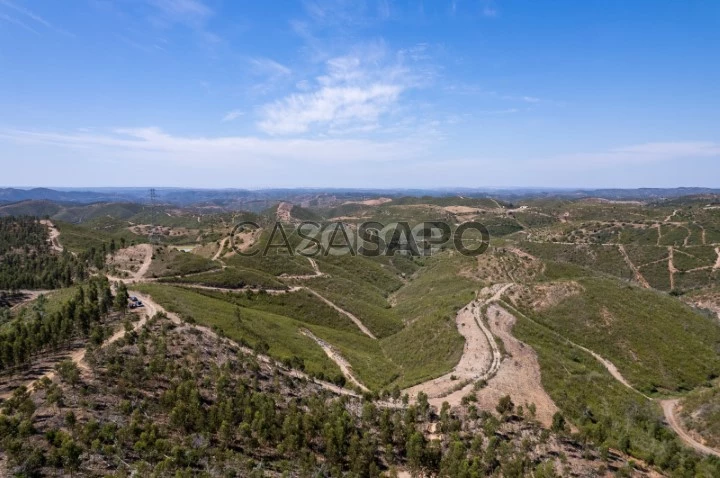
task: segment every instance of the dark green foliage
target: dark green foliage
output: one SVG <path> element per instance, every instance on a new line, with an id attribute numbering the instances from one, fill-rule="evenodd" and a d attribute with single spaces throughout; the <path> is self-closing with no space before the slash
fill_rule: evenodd
<path id="1" fill-rule="evenodd" d="M 39 354 L 49 353 L 65 347 L 76 338 L 89 337 L 99 326 L 108 309 L 107 300 L 111 297 L 107 280 L 95 279 L 85 286 L 79 286 L 74 297 L 65 302 L 58 311 L 49 313 L 43 310 L 35 310 L 30 320 L 16 320 L 12 322 L 0 332 L 0 372 L 27 364 Z"/>
<path id="2" fill-rule="evenodd" d="M 87 276 L 86 261 L 80 260 L 66 252 L 60 254 L 53 252 L 50 246 L 48 230 L 44 225 L 40 224 L 37 218 L 25 216 L 15 217 L 0 217 L 0 289 L 51 289 L 69 286 L 77 280 L 82 280 Z"/>

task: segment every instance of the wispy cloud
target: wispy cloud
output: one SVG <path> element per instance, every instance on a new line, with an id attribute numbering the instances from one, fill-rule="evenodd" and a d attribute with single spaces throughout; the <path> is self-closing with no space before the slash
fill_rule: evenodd
<path id="1" fill-rule="evenodd" d="M 275 90 L 287 80 L 292 77 L 292 70 L 288 67 L 272 59 L 263 57 L 248 58 L 249 71 L 251 75 L 255 77 L 256 83 L 251 87 L 251 91 L 258 95 L 265 95 L 274 90 Z"/>
<path id="2" fill-rule="evenodd" d="M 249 59 L 250 64 L 256 74 L 267 75 L 272 77 L 281 76 L 289 76 L 292 72 L 292 70 L 286 66 L 274 60 L 267 58 L 258 57 Z"/>
<path id="3" fill-rule="evenodd" d="M 711 141 L 677 141 L 673 142 L 650 142 L 613 148 L 606 151 L 570 154 L 548 158 L 531 160 L 536 164 L 548 167 L 558 167 L 582 170 L 589 167 L 604 168 L 657 163 L 684 160 L 694 160 L 706 158 L 720 158 L 720 143 Z"/>
<path id="4" fill-rule="evenodd" d="M 244 112 L 238 109 L 227 112 L 222 119 L 222 122 L 228 122 L 233 121 L 239 117 L 244 115 Z"/>
<path id="5" fill-rule="evenodd" d="M 391 111 L 404 91 L 419 84 L 422 75 L 416 74 L 404 64 L 406 60 L 402 54 L 390 56 L 383 45 L 371 45 L 349 55 L 332 58 L 325 63 L 325 74 L 317 77 L 312 85 L 306 82 L 300 84 L 303 91 L 294 93 L 261 108 L 258 126 L 262 131 L 271 134 L 294 134 L 305 133 L 316 127 L 336 131 L 368 131 L 376 125 L 381 116 Z"/>
<path id="6" fill-rule="evenodd" d="M 150 5 L 156 8 L 161 17 L 160 21 L 172 23 L 182 23 L 193 27 L 197 27 L 201 25 L 215 12 L 200 0 L 148 0 Z"/>
<path id="7" fill-rule="evenodd" d="M 498 11 L 494 4 L 493 0 L 486 0 L 482 2 L 482 15 L 486 17 L 494 18 L 498 15 Z"/>
<path id="8" fill-rule="evenodd" d="M 130 46 L 146 53 L 162 51 L 166 50 L 161 46 L 156 43 L 151 42 L 143 43 L 133 40 L 123 35 L 116 35 L 121 41 Z"/>
<path id="9" fill-rule="evenodd" d="M 271 139 L 248 136 L 206 137 L 173 136 L 156 127 L 142 128 L 122 128 L 103 134 L 40 132 L 13 130 L 0 130 L 0 138 L 22 144 L 43 144 L 83 151 L 90 155 L 153 159 L 165 161 L 208 165 L 215 164 L 252 165 L 259 159 L 265 159 L 283 162 L 290 161 L 299 161 L 306 164 L 336 164 L 349 161 L 394 161 L 420 155 L 425 147 L 422 141 L 380 141 L 349 139 Z"/>
<path id="10" fill-rule="evenodd" d="M 24 7 L 18 5 L 8 0 L 0 0 L 0 4 L 17 12 L 34 21 L 34 22 L 58 33 L 69 36 L 76 36 L 71 33 L 56 27 L 39 15 Z M 25 28 L 38 33 L 38 32 L 24 24 L 25 23 L 13 18 L 12 22 L 24 27 Z M 11 18 L 3 14 L 2 18 L 6 19 Z"/>
<path id="11" fill-rule="evenodd" d="M 0 19 L 1 19 L 7 22 L 15 25 L 27 30 L 31 32 L 39 35 L 39 32 L 18 19 L 10 16 L 1 12 L 0 13 Z"/>

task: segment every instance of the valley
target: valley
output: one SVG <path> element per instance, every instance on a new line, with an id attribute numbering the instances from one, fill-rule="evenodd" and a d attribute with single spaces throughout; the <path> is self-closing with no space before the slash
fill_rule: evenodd
<path id="1" fill-rule="evenodd" d="M 510 426 L 519 418 L 551 432 L 557 450 L 573 441 L 584 444 L 589 461 L 572 461 L 572 474 L 591 477 L 592 469 L 634 467 L 634 473 L 668 473 L 690 460 L 703 469 L 712 469 L 720 449 L 713 448 L 712 426 L 689 421 L 682 406 L 684 395 L 697 407 L 720 373 L 720 333 L 717 268 L 720 222 L 714 209 L 698 206 L 711 200 L 690 198 L 651 203 L 610 203 L 581 200 L 553 202 L 532 199 L 516 204 L 480 199 L 424 198 L 425 203 L 401 199 L 339 203 L 362 220 L 436 220 L 450 214 L 452 227 L 470 220 L 484 223 L 492 235 L 489 250 L 475 259 L 448 248 L 428 257 L 325 255 L 307 257 L 278 254 L 243 256 L 228 247 L 228 235 L 237 221 L 252 219 L 262 225 L 252 241 L 266 241 L 273 220 L 297 224 L 296 215 L 330 221 L 339 214 L 333 207 L 305 209 L 287 200 L 263 213 L 229 212 L 197 215 L 175 207 L 164 215 L 164 238 L 154 244 L 128 227 L 149 214 L 136 206 L 108 204 L 104 210 L 128 211 L 113 219 L 95 204 L 82 222 L 66 223 L 55 217 L 22 224 L 41 238 L 34 241 L 43 261 L 67 261 L 78 272 L 65 277 L 68 293 L 33 289 L 34 282 L 17 283 L 24 291 L 3 310 L 0 332 L 6 334 L 2 363 L 23 363 L 3 370 L 0 385 L 4 410 L 12 416 L 22 400 L 35 402 L 50 387 L 65 386 L 69 369 L 77 369 L 75 381 L 94 384 L 107 374 L 97 361 L 122 348 L 128 359 L 139 352 L 132 344 L 163 323 L 181 334 L 180 342 L 214 342 L 208 351 L 227 348 L 303 388 L 321 390 L 330 404 L 346 399 L 395 414 L 412 409 L 423 417 L 415 425 L 426 445 L 443 453 L 458 437 L 450 432 L 452 419 L 462 423 L 460 440 L 475 426 Z M 73 312 L 77 325 L 68 342 L 48 345 L 18 357 L 17 339 L 35 329 L 55 310 L 67 314 L 67 301 L 77 286 L 90 288 L 75 296 L 73 308 L 96 296 L 80 310 L 107 310 L 107 318 L 87 320 Z M 397 450 L 395 458 L 374 458 L 378 471 L 425 469 L 430 462 L 411 463 L 411 456 Z M 521 467 L 548 467 L 562 472 L 562 463 L 543 453 Z M 173 350 L 176 361 L 204 352 L 188 345 Z M 15 208 L 26 212 L 32 205 L 0 206 L 11 228 Z M 126 311 L 125 296 L 138 298 L 144 306 Z M 361 220 L 346 215 L 343 220 L 350 229 L 358 227 Z M 322 447 L 312 453 L 330 460 Z M 186 252 L 173 244 L 193 245 Z M 271 468 L 280 470 L 276 455 Z"/>

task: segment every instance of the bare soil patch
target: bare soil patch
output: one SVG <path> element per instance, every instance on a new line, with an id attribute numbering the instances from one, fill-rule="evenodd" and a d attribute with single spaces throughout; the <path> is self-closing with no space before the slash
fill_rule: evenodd
<path id="1" fill-rule="evenodd" d="M 509 395 L 516 405 L 534 404 L 536 408 L 536 417 L 538 421 L 548 428 L 551 424 L 553 415 L 559 410 L 542 386 L 540 366 L 535 352 L 531 347 L 515 338 L 512 334 L 512 329 L 516 321 L 515 317 L 499 305 L 493 304 L 488 307 L 487 313 L 489 326 L 492 333 L 502 341 L 509 356 L 503 361 L 497 374 L 489 380 L 487 386 L 476 393 L 480 409 L 493 410 L 501 397 Z"/>
<path id="2" fill-rule="evenodd" d="M 475 207 L 463 206 L 447 206 L 442 209 L 448 212 L 457 215 L 465 215 L 478 214 L 483 210 Z"/>
<path id="3" fill-rule="evenodd" d="M 532 309 L 539 310 L 545 310 L 552 307 L 573 296 L 580 294 L 584 289 L 580 284 L 575 281 L 569 281 L 565 282 L 557 282 L 545 284 L 538 284 L 530 286 L 521 286 L 515 287 L 510 291 L 509 296 L 513 304 L 528 304 Z"/>
<path id="4" fill-rule="evenodd" d="M 361 201 L 347 201 L 342 204 L 358 204 L 370 206 L 378 206 L 392 201 L 392 198 L 381 197 L 379 198 L 372 199 Z"/>
<path id="5" fill-rule="evenodd" d="M 153 253 L 151 244 L 140 244 L 119 250 L 109 257 L 108 261 L 108 265 L 136 280 L 142 278 L 146 274 L 151 262 Z"/>

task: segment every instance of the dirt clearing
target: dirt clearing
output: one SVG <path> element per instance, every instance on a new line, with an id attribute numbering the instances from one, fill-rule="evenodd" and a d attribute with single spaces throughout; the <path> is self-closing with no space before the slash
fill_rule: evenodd
<path id="1" fill-rule="evenodd" d="M 144 277 L 148 270 L 152 261 L 153 249 L 150 244 L 141 244 L 129 247 L 118 251 L 109 258 L 108 263 L 112 268 L 113 266 L 121 272 L 126 273 L 132 280 L 138 280 Z"/>
<path id="2" fill-rule="evenodd" d="M 515 317 L 499 305 L 493 304 L 488 307 L 487 314 L 490 331 L 501 340 L 509 356 L 503 361 L 497 374 L 489 380 L 487 386 L 476 393 L 479 408 L 485 410 L 493 410 L 502 396 L 509 395 L 517 406 L 533 403 L 536 408 L 536 419 L 548 428 L 552 423 L 552 417 L 559 410 L 554 402 L 544 389 L 541 382 L 541 373 L 537 355 L 531 347 L 515 338 L 512 334 L 512 329 L 516 321 Z"/>

